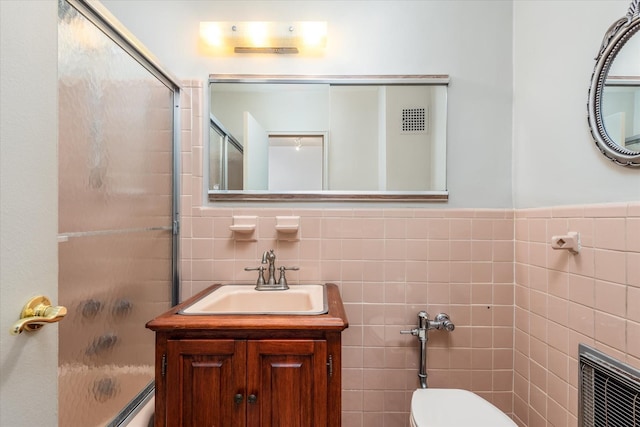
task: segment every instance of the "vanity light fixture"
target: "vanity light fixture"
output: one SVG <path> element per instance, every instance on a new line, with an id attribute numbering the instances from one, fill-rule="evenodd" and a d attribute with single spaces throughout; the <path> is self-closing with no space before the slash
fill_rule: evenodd
<path id="1" fill-rule="evenodd" d="M 311 54 L 322 52 L 326 46 L 327 30 L 327 23 L 320 21 L 305 21 L 287 22 L 265 21 L 248 21 L 230 22 L 200 22 L 200 38 L 201 44 L 209 53 L 216 54 L 236 53 Z"/>

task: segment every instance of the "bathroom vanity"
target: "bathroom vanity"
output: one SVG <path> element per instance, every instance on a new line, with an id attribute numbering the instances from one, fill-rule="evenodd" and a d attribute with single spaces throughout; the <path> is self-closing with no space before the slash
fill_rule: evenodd
<path id="1" fill-rule="evenodd" d="M 190 314 L 188 309 L 225 286 L 214 285 L 148 323 L 146 327 L 156 332 L 156 400 L 155 427 L 202 426 L 241 427 L 284 427 L 341 426 L 341 332 L 349 326 L 338 288 L 333 284 L 325 285 L 326 313 L 306 315 L 278 313 L 261 314 L 249 313 L 205 313 Z M 284 298 L 288 291 L 262 291 L 274 298 L 280 292 Z"/>

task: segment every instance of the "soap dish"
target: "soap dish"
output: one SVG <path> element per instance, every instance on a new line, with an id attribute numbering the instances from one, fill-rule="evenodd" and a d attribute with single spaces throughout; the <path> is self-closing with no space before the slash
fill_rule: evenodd
<path id="1" fill-rule="evenodd" d="M 239 225 L 234 224 L 229 227 L 232 231 L 236 232 L 245 233 L 253 232 L 255 230 L 256 226 L 255 224 L 237 224 Z"/>
<path id="2" fill-rule="evenodd" d="M 297 241 L 298 237 L 300 217 L 298 216 L 276 216 L 276 224 L 275 228 L 277 231 L 278 236 L 278 240 L 289 241 Z"/>
<path id="3" fill-rule="evenodd" d="M 240 240 L 245 240 L 256 230 L 257 216 L 233 216 L 233 224 L 228 228 L 236 234 L 236 238 Z"/>
<path id="4" fill-rule="evenodd" d="M 297 233 L 299 229 L 299 224 L 300 216 L 276 216 L 276 225 L 275 227 L 278 232 L 287 233 Z"/>

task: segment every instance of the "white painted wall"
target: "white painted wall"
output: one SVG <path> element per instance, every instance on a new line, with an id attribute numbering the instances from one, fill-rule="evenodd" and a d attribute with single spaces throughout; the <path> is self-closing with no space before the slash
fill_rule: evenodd
<path id="1" fill-rule="evenodd" d="M 378 128 L 375 124 L 379 121 L 378 87 L 372 86 L 335 86 L 331 88 L 330 113 L 331 131 L 329 135 L 328 166 L 328 189 L 336 191 L 367 191 L 378 190 L 378 159 L 379 153 L 376 148 L 379 142 Z"/>
<path id="2" fill-rule="evenodd" d="M 35 332 L 12 336 L 8 332 L 12 324 L 17 320 L 24 305 L 31 297 L 41 294 L 49 297 L 56 304 L 58 274 L 57 251 L 58 208 L 57 173 L 57 2 L 49 0 L 36 1 L 2 0 L 0 4 L 1 81 L 0 92 L 0 330 L 0 426 L 57 426 L 57 405 L 58 325 L 49 325 Z"/>
<path id="3" fill-rule="evenodd" d="M 512 21 L 513 6 L 511 1 L 466 1 L 444 0 L 420 1 L 393 0 L 379 1 L 227 1 L 167 0 L 152 2 L 145 0 L 103 0 L 103 4 L 153 52 L 163 64 L 180 78 L 206 80 L 210 73 L 271 74 L 450 74 L 451 80 L 448 95 L 449 107 L 447 184 L 451 194 L 449 203 L 437 207 L 512 207 Z M 200 20 L 327 20 L 329 33 L 326 53 L 323 57 L 259 56 L 206 57 L 198 53 L 198 32 Z"/>
<path id="4" fill-rule="evenodd" d="M 520 208 L 569 204 L 617 202 L 640 200 L 640 170 L 620 167 L 608 161 L 596 148 L 588 129 L 586 104 L 594 59 L 607 29 L 616 20 L 625 14 L 630 2 L 626 0 L 590 1 L 559 1 L 519 0 L 514 2 L 514 92 L 513 185 L 515 207 Z"/>
<path id="5" fill-rule="evenodd" d="M 379 1 L 363 3 L 359 1 L 164 1 L 160 2 L 104 0 L 104 4 L 170 69 L 182 78 L 206 79 L 209 73 L 317 74 L 412 74 L 446 73 L 452 76 L 448 96 L 448 158 L 447 186 L 450 192 L 448 207 L 527 207 L 640 200 L 640 174 L 638 170 L 619 167 L 606 160 L 596 149 L 588 130 L 586 119 L 587 94 L 596 52 L 609 25 L 625 14 L 629 5 L 629 0 L 595 0 L 579 2 L 570 0 L 466 1 Z M 198 21 L 231 19 L 253 20 L 325 20 L 330 24 L 327 54 L 320 58 L 304 58 L 292 56 L 239 56 L 219 58 L 201 56 L 197 50 Z"/>

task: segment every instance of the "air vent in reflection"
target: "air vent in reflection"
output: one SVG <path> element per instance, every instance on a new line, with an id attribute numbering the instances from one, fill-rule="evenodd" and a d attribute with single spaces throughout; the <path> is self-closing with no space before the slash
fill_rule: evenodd
<path id="1" fill-rule="evenodd" d="M 401 133 L 425 133 L 427 130 L 427 110 L 423 106 L 418 108 L 406 108 L 402 109 L 402 124 Z"/>

